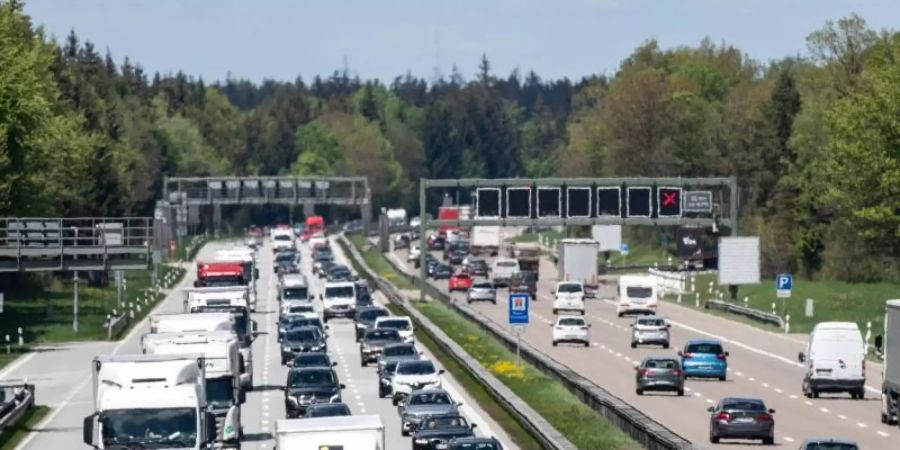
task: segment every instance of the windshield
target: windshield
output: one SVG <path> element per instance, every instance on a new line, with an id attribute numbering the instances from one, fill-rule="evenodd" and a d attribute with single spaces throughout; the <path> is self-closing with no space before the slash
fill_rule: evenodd
<path id="1" fill-rule="evenodd" d="M 303 354 L 294 359 L 294 366 L 330 366 L 329 358 L 326 354 L 322 353 L 307 353 Z"/>
<path id="2" fill-rule="evenodd" d="M 295 258 L 295 254 L 291 252 L 281 252 L 276 254 L 275 259 L 278 262 L 292 262 Z"/>
<path id="3" fill-rule="evenodd" d="M 559 320 L 559 325 L 568 326 L 583 326 L 585 323 L 583 319 L 579 318 L 564 318 Z"/>
<path id="4" fill-rule="evenodd" d="M 558 292 L 565 293 L 579 293 L 584 291 L 581 285 L 577 283 L 564 283 L 559 285 Z"/>
<path id="5" fill-rule="evenodd" d="M 661 327 L 665 325 L 665 323 L 663 319 L 639 319 L 638 324 L 641 326 L 646 326 Z"/>
<path id="6" fill-rule="evenodd" d="M 179 447 L 195 447 L 197 438 L 197 419 L 196 410 L 188 408 L 176 408 L 174 409 L 136 409 L 104 411 L 101 417 L 102 437 L 105 448 L 132 448 L 134 443 L 164 443 Z"/>
<path id="7" fill-rule="evenodd" d="M 717 343 L 696 343 L 687 345 L 685 349 L 685 353 L 715 354 L 722 354 L 723 350 L 721 345 Z"/>
<path id="8" fill-rule="evenodd" d="M 302 370 L 292 372 L 291 374 L 290 387 L 300 387 L 308 385 L 325 385 L 332 386 L 336 384 L 334 373 L 330 370 Z"/>
<path id="9" fill-rule="evenodd" d="M 282 235 L 275 235 L 273 239 L 277 241 L 290 241 L 291 239 L 292 238 L 288 235 L 280 234 Z"/>
<path id="10" fill-rule="evenodd" d="M 412 362 L 406 362 L 398 366 L 397 373 L 404 375 L 425 375 L 434 374 L 436 371 L 433 365 L 430 361 L 416 361 Z"/>
<path id="11" fill-rule="evenodd" d="M 433 429 L 451 427 L 467 427 L 468 425 L 464 417 L 458 416 L 432 416 L 421 427 L 425 429 Z"/>
<path id="12" fill-rule="evenodd" d="M 417 355 L 416 351 L 414 347 L 410 345 L 404 345 L 400 346 L 396 346 L 388 347 L 384 349 L 383 353 L 385 357 L 394 356 L 400 356 Z"/>
<path id="13" fill-rule="evenodd" d="M 399 339 L 399 335 L 396 330 L 392 329 L 376 329 L 368 332 L 365 336 L 366 340 L 394 340 Z"/>
<path id="14" fill-rule="evenodd" d="M 287 331 L 285 339 L 289 341 L 309 341 L 316 340 L 318 336 L 318 331 L 311 329 L 305 330 L 297 330 Z"/>
<path id="15" fill-rule="evenodd" d="M 648 298 L 652 297 L 653 292 L 653 288 L 649 287 L 629 286 L 626 289 L 626 296 L 630 298 Z"/>
<path id="16" fill-rule="evenodd" d="M 379 317 L 383 317 L 388 315 L 387 311 L 378 309 L 379 310 L 370 310 L 364 311 L 360 313 L 360 319 L 366 321 L 370 321 L 374 320 Z"/>
<path id="17" fill-rule="evenodd" d="M 287 288 L 289 289 L 284 289 L 283 294 L 283 298 L 288 300 L 295 299 L 308 299 L 308 288 Z"/>
<path id="18" fill-rule="evenodd" d="M 355 297 L 354 290 L 353 286 L 339 286 L 335 287 L 326 287 L 325 294 L 325 298 L 342 297 Z"/>
<path id="19" fill-rule="evenodd" d="M 409 330 L 410 326 L 409 322 L 405 320 L 385 320 L 378 323 L 378 328 L 390 329 L 403 330 Z"/>
<path id="20" fill-rule="evenodd" d="M 765 406 L 763 402 L 758 400 L 726 400 L 723 404 L 721 409 L 726 410 L 756 411 L 761 412 L 766 410 Z"/>
<path id="21" fill-rule="evenodd" d="M 206 382 L 206 391 L 208 403 L 214 408 L 226 408 L 232 405 L 233 398 L 233 379 L 225 377 L 227 378 L 207 379 Z"/>
<path id="22" fill-rule="evenodd" d="M 411 405 L 438 404 L 450 404 L 451 402 L 449 397 L 447 394 L 438 392 L 440 393 L 435 393 L 419 394 L 411 397 L 409 401 L 410 406 Z"/>

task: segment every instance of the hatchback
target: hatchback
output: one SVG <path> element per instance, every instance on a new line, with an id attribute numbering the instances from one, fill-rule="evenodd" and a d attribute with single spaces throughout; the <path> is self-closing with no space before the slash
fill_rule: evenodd
<path id="1" fill-rule="evenodd" d="M 636 391 L 637 395 L 642 395 L 646 391 L 675 391 L 679 397 L 684 395 L 684 374 L 678 361 L 671 357 L 647 357 L 639 364 L 635 364 L 636 376 Z"/>
<path id="2" fill-rule="evenodd" d="M 561 342 L 579 343 L 586 347 L 590 345 L 590 336 L 589 329 L 591 325 L 587 324 L 583 316 L 563 315 L 557 319 L 556 324 L 550 325 L 553 327 L 552 338 L 552 345 L 556 346 Z"/>
<path id="3" fill-rule="evenodd" d="M 451 276 L 448 281 L 448 289 L 450 292 L 457 291 L 466 291 L 472 287 L 473 282 L 472 277 L 465 273 L 458 273 Z"/>
<path id="4" fill-rule="evenodd" d="M 764 445 L 774 445 L 774 428 L 775 424 L 773 415 L 776 411 L 767 408 L 762 400 L 747 398 L 724 398 L 714 407 L 709 407 L 710 419 L 709 439 L 711 443 L 719 443 L 721 438 L 732 439 L 762 440 Z"/>
<path id="5" fill-rule="evenodd" d="M 859 450 L 858 445 L 853 441 L 845 439 L 833 438 L 810 438 L 803 442 L 799 450 Z"/>
<path id="6" fill-rule="evenodd" d="M 477 282 L 473 283 L 467 294 L 467 303 L 471 303 L 477 301 L 487 301 L 495 304 L 497 303 L 496 294 L 496 290 L 491 282 Z"/>
<path id="7" fill-rule="evenodd" d="M 681 359 L 681 363 L 685 377 L 696 377 L 717 378 L 722 381 L 725 381 L 727 377 L 727 358 L 730 354 L 723 350 L 721 343 L 717 340 L 699 339 L 694 340 L 689 340 L 678 354 Z"/>

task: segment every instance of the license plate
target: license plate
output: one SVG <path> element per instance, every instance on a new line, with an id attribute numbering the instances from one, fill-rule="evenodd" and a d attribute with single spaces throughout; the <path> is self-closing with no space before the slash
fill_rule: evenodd
<path id="1" fill-rule="evenodd" d="M 754 422 L 753 418 L 745 417 L 739 417 L 741 418 L 737 418 L 733 421 L 736 423 L 746 424 L 747 423 L 752 423 Z"/>

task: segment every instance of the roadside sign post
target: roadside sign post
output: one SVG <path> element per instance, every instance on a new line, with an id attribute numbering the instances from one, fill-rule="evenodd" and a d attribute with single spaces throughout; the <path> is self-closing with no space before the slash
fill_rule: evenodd
<path id="1" fill-rule="evenodd" d="M 786 316 L 787 301 L 791 295 L 793 280 L 791 274 L 778 274 L 775 279 L 776 283 L 776 297 L 782 299 L 782 317 Z"/>
<path id="2" fill-rule="evenodd" d="M 627 266 L 627 255 L 629 254 L 630 248 L 629 244 L 623 242 L 620 246 L 620 254 L 622 255 L 623 259 L 623 266 Z"/>
<path id="3" fill-rule="evenodd" d="M 529 294 L 509 294 L 508 301 L 508 324 L 515 330 L 516 338 L 516 365 L 518 368 L 521 364 L 520 357 L 521 331 L 526 328 L 529 322 L 529 312 L 530 298 Z"/>

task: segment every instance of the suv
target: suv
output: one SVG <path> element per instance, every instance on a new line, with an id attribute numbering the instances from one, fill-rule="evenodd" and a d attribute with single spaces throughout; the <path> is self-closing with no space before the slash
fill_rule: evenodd
<path id="1" fill-rule="evenodd" d="M 285 406 L 288 419 L 304 415 L 309 405 L 319 403 L 341 403 L 341 390 L 345 388 L 344 384 L 339 384 L 337 376 L 331 367 L 306 368 L 292 369 L 288 372 L 286 384 L 284 389 L 285 395 Z"/>
<path id="2" fill-rule="evenodd" d="M 590 335 L 589 328 L 592 326 L 586 322 L 583 316 L 562 315 L 557 319 L 557 323 L 553 325 L 552 340 L 552 344 L 555 348 L 560 342 L 580 343 L 586 347 L 590 347 Z"/>
<path id="3" fill-rule="evenodd" d="M 435 415 L 458 415 L 458 405 L 452 398 L 449 393 L 442 389 L 438 388 L 429 388 L 425 389 L 413 391 L 405 402 L 398 407 L 398 412 L 401 418 L 401 431 L 403 436 L 407 436 L 416 429 L 423 417 Z"/>
<path id="4" fill-rule="evenodd" d="M 361 340 L 360 347 L 360 352 L 361 366 L 366 367 L 369 362 L 377 362 L 380 355 L 385 345 L 401 342 L 402 338 L 396 329 L 373 329 L 367 331 Z"/>
<path id="5" fill-rule="evenodd" d="M 670 326 L 663 317 L 656 316 L 646 316 L 636 318 L 633 324 L 629 325 L 632 327 L 631 348 L 635 348 L 639 345 L 661 345 L 663 349 L 668 349 L 670 345 L 670 334 L 669 330 Z"/>
<path id="6" fill-rule="evenodd" d="M 444 373 L 443 369 L 437 370 L 434 365 L 430 360 L 409 360 L 397 362 L 398 364 L 391 381 L 392 397 L 392 402 L 395 407 L 402 400 L 409 396 L 412 391 L 429 387 L 439 387 L 441 383 L 440 375 Z"/>
<path id="7" fill-rule="evenodd" d="M 583 283 L 579 282 L 567 281 L 558 282 L 555 292 L 555 298 L 553 306 L 553 314 L 558 314 L 559 311 L 571 311 L 580 312 L 582 316 L 585 314 L 584 293 Z"/>
<path id="8" fill-rule="evenodd" d="M 284 335 L 281 344 L 281 364 L 284 365 L 289 361 L 293 360 L 297 355 L 306 352 L 327 352 L 327 346 L 325 338 L 318 328 L 313 326 L 303 326 L 303 327 L 288 329 Z"/>
<path id="9" fill-rule="evenodd" d="M 325 283 L 324 294 L 320 294 L 323 304 L 324 311 L 323 318 L 326 322 L 331 318 L 336 317 L 353 317 L 355 313 L 356 301 L 355 284 L 352 282 Z"/>
<path id="10" fill-rule="evenodd" d="M 509 291 L 512 293 L 526 293 L 530 295 L 531 300 L 537 300 L 537 289 L 538 275 L 536 271 L 526 270 L 521 270 L 513 275 L 509 283 Z"/>
<path id="11" fill-rule="evenodd" d="M 419 352 L 412 343 L 392 343 L 384 346 L 378 361 L 378 367 L 380 371 L 383 368 L 386 360 L 416 360 L 420 359 L 420 354 Z"/>
<path id="12" fill-rule="evenodd" d="M 376 318 L 373 327 L 375 329 L 392 329 L 397 330 L 404 342 L 414 342 L 414 331 L 412 322 L 410 318 L 406 316 L 387 316 Z"/>

